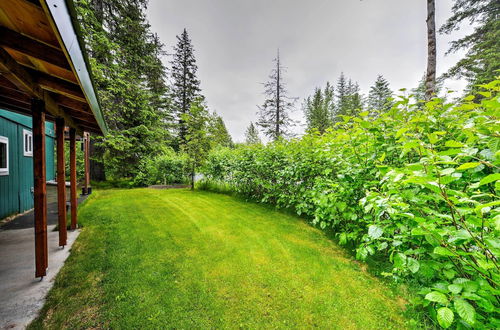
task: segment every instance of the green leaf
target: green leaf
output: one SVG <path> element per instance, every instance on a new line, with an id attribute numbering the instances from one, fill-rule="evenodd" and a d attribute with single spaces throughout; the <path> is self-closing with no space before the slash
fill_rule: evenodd
<path id="1" fill-rule="evenodd" d="M 478 162 L 468 162 L 459 166 L 456 170 L 465 170 L 477 167 L 478 166 L 482 164 Z"/>
<path id="2" fill-rule="evenodd" d="M 465 300 L 463 299 L 459 299 L 454 301 L 454 306 L 457 312 L 462 319 L 471 325 L 475 324 L 475 319 L 476 313 L 474 307 Z"/>
<path id="3" fill-rule="evenodd" d="M 458 284 L 452 284 L 448 286 L 448 288 L 452 293 L 456 294 L 460 293 L 461 289 L 462 291 L 462 286 Z"/>
<path id="4" fill-rule="evenodd" d="M 448 300 L 445 294 L 442 293 L 437 291 L 432 291 L 425 296 L 425 299 L 430 301 L 439 303 L 443 305 L 446 305 L 448 302 Z"/>
<path id="5" fill-rule="evenodd" d="M 447 141 L 446 140 L 445 146 L 448 147 L 455 148 L 459 148 L 464 146 L 463 144 L 457 141 L 451 140 Z"/>
<path id="6" fill-rule="evenodd" d="M 383 230 L 379 227 L 375 225 L 370 225 L 368 230 L 368 234 L 371 238 L 376 239 L 382 236 L 383 232 Z"/>
<path id="7" fill-rule="evenodd" d="M 436 254 L 446 256 L 454 256 L 454 254 L 452 252 L 445 248 L 440 246 L 436 246 L 438 247 L 435 247 L 433 252 Z"/>
<path id="8" fill-rule="evenodd" d="M 491 174 L 481 179 L 479 185 L 481 186 L 495 181 L 500 180 L 500 173 L 493 173 L 495 174 Z"/>
<path id="9" fill-rule="evenodd" d="M 442 307 L 437 310 L 437 318 L 438 322 L 441 327 L 446 328 L 450 327 L 453 322 L 454 318 L 454 314 L 452 310 L 446 307 Z"/>
<path id="10" fill-rule="evenodd" d="M 420 267 L 420 265 L 419 263 L 416 259 L 412 258 L 408 258 L 407 261 L 407 265 L 409 270 L 413 273 L 419 272 L 418 271 Z"/>

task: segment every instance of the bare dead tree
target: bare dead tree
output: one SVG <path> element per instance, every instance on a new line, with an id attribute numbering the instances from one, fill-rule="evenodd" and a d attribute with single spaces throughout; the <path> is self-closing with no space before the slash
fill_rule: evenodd
<path id="1" fill-rule="evenodd" d="M 436 91 L 436 39 L 435 16 L 435 0 L 427 0 L 427 17 L 426 21 L 427 25 L 428 52 L 427 66 L 425 86 L 426 87 L 425 94 L 425 99 L 429 100 L 435 95 Z"/>
<path id="2" fill-rule="evenodd" d="M 274 61 L 276 64 L 269 77 L 270 80 L 264 84 L 266 99 L 262 106 L 259 106 L 259 118 L 257 125 L 261 127 L 264 134 L 274 140 L 287 135 L 289 127 L 293 125 L 293 120 L 289 117 L 289 112 L 293 110 L 296 98 L 291 98 L 287 96 L 286 86 L 283 80 L 284 67 L 281 65 L 280 60 L 279 49 L 277 55 Z"/>

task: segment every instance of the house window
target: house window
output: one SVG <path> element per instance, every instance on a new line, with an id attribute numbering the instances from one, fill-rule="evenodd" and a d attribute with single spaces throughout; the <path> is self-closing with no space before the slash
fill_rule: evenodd
<path id="1" fill-rule="evenodd" d="M 8 148 L 8 138 L 6 137 L 0 136 L 0 176 L 3 175 L 8 175 L 9 173 L 9 169 Z"/>
<path id="2" fill-rule="evenodd" d="M 33 156 L 33 141 L 32 132 L 27 130 L 23 130 L 24 150 L 24 156 L 31 157 Z"/>

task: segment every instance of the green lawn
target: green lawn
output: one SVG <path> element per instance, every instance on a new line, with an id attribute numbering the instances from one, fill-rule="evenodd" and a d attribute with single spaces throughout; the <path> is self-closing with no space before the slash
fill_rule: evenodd
<path id="1" fill-rule="evenodd" d="M 281 213 L 268 207 L 246 202 L 224 195 L 197 191 L 136 189 L 96 191 L 80 210 L 80 222 L 84 227 L 66 264 L 59 275 L 40 316 L 30 327 L 37 328 L 85 327 L 138 328 L 309 328 L 313 327 L 346 329 L 405 328 L 407 319 L 403 316 L 406 302 L 392 293 L 385 285 L 365 271 L 320 231 L 311 227 L 299 218 Z"/>

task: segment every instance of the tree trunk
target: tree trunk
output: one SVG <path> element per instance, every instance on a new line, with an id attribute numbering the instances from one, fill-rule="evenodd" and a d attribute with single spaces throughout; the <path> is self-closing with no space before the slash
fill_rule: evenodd
<path id="1" fill-rule="evenodd" d="M 427 26 L 428 48 L 428 56 L 426 76 L 425 87 L 426 86 L 425 97 L 427 101 L 431 99 L 436 93 L 436 40 L 435 17 L 435 0 L 427 0 Z"/>
<path id="2" fill-rule="evenodd" d="M 195 166 L 193 165 L 191 173 L 191 190 L 194 190 L 195 178 Z"/>
<path id="3" fill-rule="evenodd" d="M 106 181 L 104 162 L 102 160 L 103 151 L 102 148 L 95 145 L 96 141 L 94 139 L 90 139 L 89 154 L 91 155 L 90 162 L 90 179 L 96 181 Z"/>
<path id="4" fill-rule="evenodd" d="M 279 50 L 278 48 L 277 61 L 277 83 L 276 90 L 277 88 L 276 95 L 277 95 L 276 102 L 276 122 L 275 133 L 275 137 L 276 141 L 279 138 L 280 134 L 280 65 Z"/>

